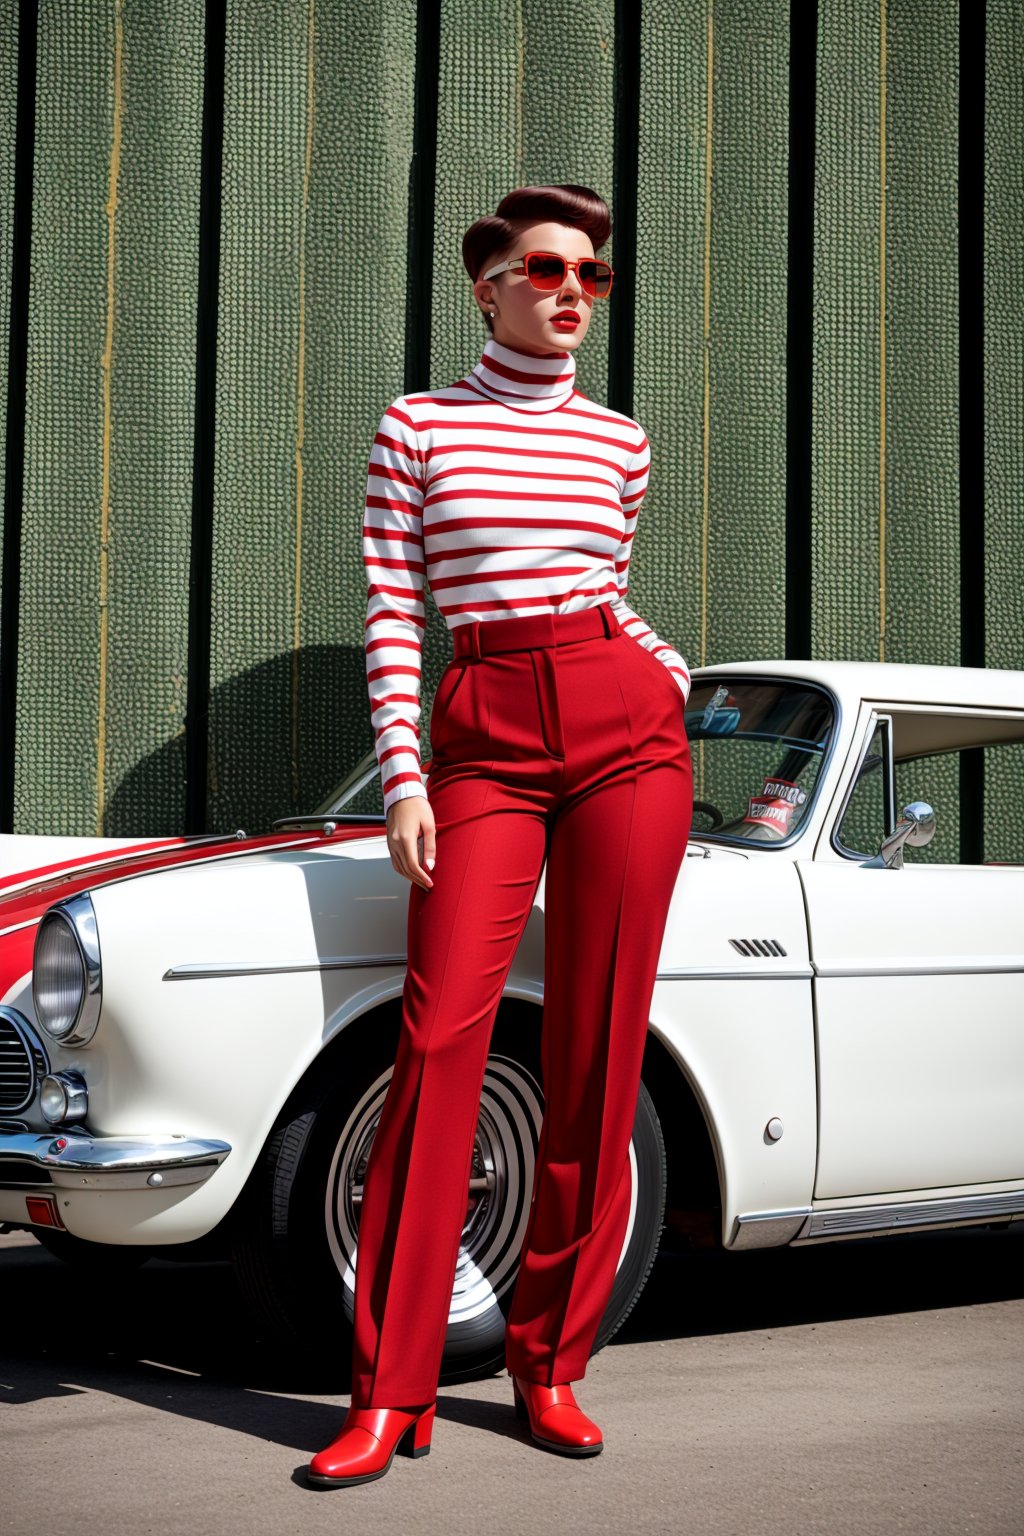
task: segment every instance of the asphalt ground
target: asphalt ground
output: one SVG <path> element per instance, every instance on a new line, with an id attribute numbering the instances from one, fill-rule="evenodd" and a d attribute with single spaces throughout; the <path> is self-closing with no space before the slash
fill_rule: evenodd
<path id="1" fill-rule="evenodd" d="M 310 1302 L 310 1325 L 323 1338 L 317 1362 L 301 1362 L 276 1348 L 248 1317 L 228 1265 L 151 1260 L 138 1270 L 101 1280 L 71 1271 L 26 1233 L 0 1236 L 0 1531 L 26 1536 L 124 1536 L 257 1533 L 506 1533 L 563 1536 L 655 1532 L 739 1536 L 778 1531 L 794 1536 L 908 1533 L 1023 1536 L 1024 1522 L 1024 1222 L 1005 1230 L 964 1229 L 742 1254 L 661 1254 L 636 1308 L 616 1338 L 591 1360 L 576 1397 L 603 1430 L 605 1451 L 576 1460 L 539 1449 L 514 1414 L 507 1375 L 440 1390 L 431 1453 L 418 1461 L 397 1456 L 387 1476 L 356 1488 L 312 1489 L 303 1468 L 344 1422 L 342 1335 Z"/>

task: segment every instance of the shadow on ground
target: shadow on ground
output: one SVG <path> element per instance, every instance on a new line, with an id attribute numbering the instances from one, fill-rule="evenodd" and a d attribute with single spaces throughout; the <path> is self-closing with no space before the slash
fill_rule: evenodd
<path id="1" fill-rule="evenodd" d="M 310 1301 L 310 1326 L 320 1330 L 324 1345 L 319 1362 L 300 1361 L 277 1347 L 247 1314 L 230 1266 L 219 1262 L 181 1263 L 155 1259 L 128 1273 L 102 1277 L 74 1272 L 27 1235 L 0 1239 L 0 1277 L 7 1320 L 0 1361 L 0 1405 L 73 1397 L 87 1389 L 213 1422 L 304 1450 L 316 1448 L 337 1428 L 337 1404 L 298 1400 L 304 1395 L 332 1395 L 343 1391 L 345 1334 Z M 628 1349 L 630 1344 L 1006 1301 L 1024 1297 L 1024 1222 L 1008 1228 L 935 1232 L 739 1254 L 716 1252 L 660 1254 L 637 1306 L 606 1350 Z M 477 1422 L 492 1417 L 499 1433 L 509 1415 L 467 1396 L 447 1395 L 439 1405 L 439 1417 Z"/>

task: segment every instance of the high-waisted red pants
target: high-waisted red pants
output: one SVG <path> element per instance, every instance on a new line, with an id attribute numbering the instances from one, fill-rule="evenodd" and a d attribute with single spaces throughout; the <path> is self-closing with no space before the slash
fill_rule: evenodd
<path id="1" fill-rule="evenodd" d="M 627 1226 L 631 1196 L 629 1152 L 656 969 L 668 908 L 688 842 L 692 811 L 692 775 L 682 693 L 668 669 L 622 630 L 606 602 L 582 611 L 473 622 L 454 628 L 455 653 L 434 695 L 427 788 L 437 830 L 433 889 L 410 885 L 407 967 L 399 1048 L 365 1174 L 357 1248 L 351 1402 L 356 1406 L 419 1406 L 435 1398 L 465 1216 L 475 1131 L 493 1022 L 546 863 L 544 906 L 545 962 L 542 1043 L 544 1110 L 527 1231 L 505 1334 L 508 1370 L 546 1385 L 581 1379 L 610 1294 Z"/>

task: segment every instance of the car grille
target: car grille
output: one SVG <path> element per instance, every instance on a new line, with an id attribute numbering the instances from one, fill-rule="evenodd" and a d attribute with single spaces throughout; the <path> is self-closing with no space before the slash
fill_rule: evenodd
<path id="1" fill-rule="evenodd" d="M 17 1111 L 27 1105 L 35 1095 L 37 1062 L 26 1035 L 12 1017 L 13 1010 L 0 1007 L 0 1112 Z"/>

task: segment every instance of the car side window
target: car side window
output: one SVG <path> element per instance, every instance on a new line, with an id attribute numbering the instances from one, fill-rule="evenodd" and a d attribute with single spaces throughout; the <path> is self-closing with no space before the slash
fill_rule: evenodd
<path id="1" fill-rule="evenodd" d="M 885 729 L 880 721 L 876 726 L 849 796 L 836 836 L 844 851 L 861 858 L 873 857 L 879 850 L 886 832 L 885 775 Z"/>
<path id="2" fill-rule="evenodd" d="M 934 838 L 924 847 L 905 846 L 904 856 L 907 862 L 975 865 L 989 863 L 1024 864 L 1024 819 L 1019 812 L 1024 795 L 1024 741 L 1010 741 L 897 760 L 894 771 L 898 813 L 909 800 L 926 800 L 935 810 L 936 828 Z"/>
<path id="3" fill-rule="evenodd" d="M 1021 809 L 1024 804 L 1024 740 L 984 748 L 982 838 L 982 854 L 984 863 L 1007 863 L 1024 865 L 1024 816 Z"/>

